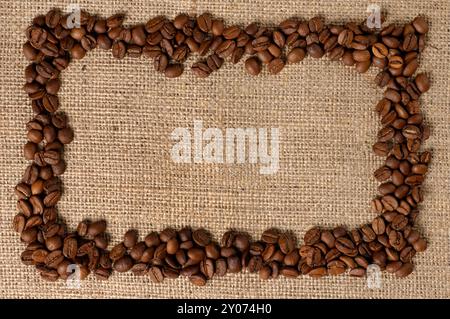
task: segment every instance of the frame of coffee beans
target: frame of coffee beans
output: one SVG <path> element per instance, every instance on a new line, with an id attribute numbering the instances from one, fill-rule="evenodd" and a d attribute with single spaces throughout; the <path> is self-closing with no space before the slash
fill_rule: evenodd
<path id="1" fill-rule="evenodd" d="M 431 158 L 430 152 L 420 150 L 422 142 L 430 136 L 430 130 L 424 123 L 418 98 L 431 87 L 428 78 L 424 73 L 416 74 L 419 64 L 419 55 L 424 49 L 429 24 L 420 16 L 403 25 L 390 24 L 380 30 L 368 28 L 365 23 L 327 24 L 318 16 L 306 21 L 290 18 L 271 28 L 252 23 L 245 27 L 229 25 L 207 13 L 195 17 L 180 13 L 173 20 L 163 16 L 154 17 L 143 25 L 123 26 L 124 14 L 104 18 L 82 11 L 79 27 L 69 28 L 69 16 L 53 9 L 45 15 L 36 16 L 27 30 L 23 53 L 30 63 L 26 68 L 24 89 L 31 100 L 34 117 L 26 124 L 28 140 L 24 146 L 24 157 L 31 162 L 15 188 L 18 212 L 13 221 L 13 227 L 26 247 L 21 256 L 22 263 L 34 266 L 44 280 L 66 279 L 70 276 L 69 265 L 78 264 L 81 280 L 93 273 L 97 279 L 107 280 L 113 272 L 131 272 L 139 276 L 147 276 L 154 282 L 161 282 L 166 278 L 186 277 L 195 285 L 201 286 L 214 277 L 240 272 L 259 273 L 261 280 L 274 279 L 281 275 L 290 278 L 307 275 L 315 278 L 346 273 L 362 278 L 371 263 L 398 277 L 408 276 L 413 270 L 413 257 L 426 249 L 427 244 L 415 226 L 419 203 L 423 200 L 421 186 L 425 178 Z M 379 183 L 378 194 L 371 203 L 372 211 L 378 215 L 370 222 L 350 231 L 342 227 L 331 229 L 315 227 L 306 232 L 300 246 L 290 232 L 268 229 L 255 241 L 245 232 L 227 231 L 217 243 L 206 229 L 183 228 L 178 230 L 169 228 L 140 237 L 135 229 L 127 231 L 122 242 L 109 249 L 105 220 L 81 221 L 75 231 L 69 231 L 59 216 L 56 206 L 62 195 L 61 176 L 67 167 L 63 157 L 64 145 L 73 141 L 74 134 L 64 114 L 59 111 L 60 73 L 68 67 L 70 61 L 80 59 L 95 48 L 110 50 L 115 59 L 143 57 L 153 61 L 154 69 L 168 78 L 177 78 L 183 73 L 187 56 L 196 55 L 200 58 L 190 69 L 201 79 L 219 70 L 226 60 L 235 64 L 245 57 L 244 71 L 256 77 L 264 67 L 273 75 L 281 72 L 286 65 L 298 63 L 308 56 L 316 59 L 326 56 L 332 60 L 355 68 L 358 73 L 366 72 L 372 65 L 381 70 L 375 78 L 376 84 L 385 89 L 383 97 L 376 106 L 382 125 L 373 148 L 374 153 L 385 158 L 384 164 L 373 173 Z"/>

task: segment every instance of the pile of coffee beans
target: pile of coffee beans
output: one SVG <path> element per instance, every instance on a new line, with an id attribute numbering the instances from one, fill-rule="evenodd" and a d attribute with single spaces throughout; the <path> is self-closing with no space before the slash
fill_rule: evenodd
<path id="1" fill-rule="evenodd" d="M 132 272 L 136 275 L 147 276 L 154 282 L 161 282 L 166 278 L 188 277 L 193 284 L 201 286 L 214 277 L 244 271 L 256 273 L 264 280 L 282 276 L 295 278 L 302 274 L 317 277 L 347 273 L 359 277 L 364 276 L 369 265 L 374 264 L 398 277 L 405 277 L 413 271 L 413 256 L 426 249 L 427 244 L 414 226 L 418 213 L 418 205 L 423 199 L 421 188 L 431 159 L 430 151 L 420 152 L 421 144 L 431 135 L 420 111 L 419 96 L 430 89 L 430 82 L 424 73 L 417 74 L 419 53 L 424 49 L 428 24 L 421 16 L 402 26 L 388 25 L 380 30 L 370 29 L 364 24 L 327 25 L 321 18 L 315 17 L 307 21 L 291 18 L 272 28 L 262 27 L 253 22 L 245 28 L 229 25 L 207 13 L 196 17 L 180 14 L 172 20 L 162 16 L 150 19 L 146 24 L 127 27 L 123 25 L 124 15 L 117 14 L 105 19 L 82 12 L 80 27 L 68 28 L 68 17 L 53 9 L 45 15 L 37 16 L 26 31 L 27 41 L 23 47 L 24 56 L 31 62 L 25 69 L 25 91 L 31 99 L 34 116 L 27 124 L 27 142 L 24 146 L 24 157 L 31 162 L 16 188 L 18 214 L 13 219 L 13 227 L 27 246 L 21 257 L 24 264 L 35 266 L 42 278 L 51 281 L 68 278 L 75 263 L 79 266 L 82 280 L 92 272 L 98 279 L 108 279 L 113 272 Z M 59 216 L 56 206 L 62 195 L 61 176 L 67 167 L 63 157 L 64 145 L 73 141 L 74 134 L 64 114 L 59 112 L 59 100 L 57 96 L 61 83 L 59 76 L 72 59 L 82 59 L 89 50 L 96 48 L 111 50 L 114 58 L 121 59 L 126 56 L 151 58 L 156 71 L 171 79 L 183 74 L 185 60 L 192 54 L 202 57 L 190 67 L 196 76 L 205 77 L 220 68 L 226 60 L 236 64 L 246 55 L 243 66 L 248 74 L 257 76 L 266 64 L 269 74 L 277 74 L 288 64 L 298 63 L 308 55 L 316 59 L 324 56 L 365 73 L 372 64 L 381 70 L 374 80 L 381 87 L 385 87 L 384 96 L 376 107 L 382 125 L 373 148 L 374 153 L 385 158 L 384 164 L 373 174 L 379 182 L 378 195 L 372 202 L 372 209 L 377 215 L 371 222 L 351 231 L 339 226 L 333 229 L 313 228 L 306 232 L 301 246 L 292 234 L 274 229 L 266 230 L 259 240 L 252 240 L 248 234 L 236 231 L 227 231 L 218 243 L 206 229 L 165 229 L 140 238 L 135 230 L 128 231 L 121 242 L 108 250 L 109 237 L 106 232 L 106 221 L 82 221 L 75 232 L 70 232 Z"/>

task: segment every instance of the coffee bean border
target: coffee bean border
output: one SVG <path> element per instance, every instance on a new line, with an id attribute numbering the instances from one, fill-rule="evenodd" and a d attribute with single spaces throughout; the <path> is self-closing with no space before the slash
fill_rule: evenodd
<path id="1" fill-rule="evenodd" d="M 290 18 L 269 29 L 253 23 L 244 28 L 234 25 L 229 26 L 207 13 L 194 17 L 182 13 L 171 20 L 162 16 L 154 17 L 144 25 L 123 26 L 124 14 L 116 14 L 106 19 L 81 12 L 81 27 L 68 28 L 68 17 L 53 9 L 46 14 L 35 17 L 32 24 L 26 31 L 27 42 L 23 45 L 23 54 L 32 63 L 26 67 L 24 89 L 32 101 L 34 116 L 26 125 L 28 142 L 24 145 L 24 157 L 32 162 L 26 169 L 21 182 L 15 188 L 19 213 L 14 218 L 13 227 L 27 245 L 20 258 L 25 265 L 34 265 L 43 279 L 51 281 L 69 278 L 69 264 L 78 264 L 82 280 L 92 273 L 99 279 L 108 279 L 114 270 L 118 272 L 130 271 L 137 275 L 147 275 L 154 282 L 161 282 L 166 278 L 188 277 L 193 284 L 201 286 L 213 277 L 244 271 L 258 273 L 261 279 L 276 278 L 280 275 L 293 278 L 303 275 L 318 277 L 347 273 L 362 278 L 371 263 L 399 277 L 405 277 L 413 271 L 412 261 L 415 254 L 426 250 L 427 244 L 414 226 L 418 213 L 418 204 L 423 200 L 421 188 L 431 157 L 430 151 L 420 152 L 421 143 L 429 137 L 429 128 L 424 125 L 419 103 L 419 96 L 430 89 L 426 74 L 416 74 L 419 55 L 424 49 L 428 24 L 421 16 L 402 26 L 391 24 L 379 30 L 369 29 L 366 25 L 349 22 L 344 25 L 326 25 L 319 16 L 306 21 Z M 385 87 L 384 96 L 376 106 L 382 125 L 373 148 L 374 153 L 385 158 L 385 164 L 374 172 L 374 176 L 379 181 L 378 194 L 371 203 L 372 211 L 378 214 L 371 222 L 351 231 L 341 227 L 330 229 L 315 227 L 306 232 L 300 247 L 291 233 L 272 229 L 265 230 L 259 240 L 252 240 L 247 233 L 230 230 L 225 233 L 218 244 L 205 229 L 184 228 L 177 231 L 170 228 L 148 234 L 143 241 L 139 240 L 137 231 L 131 230 L 124 235 L 123 241 L 109 250 L 105 220 L 82 221 L 75 232 L 68 232 L 65 223 L 59 218 L 56 206 L 62 195 L 61 177 L 67 167 L 63 157 L 63 147 L 75 138 L 65 115 L 60 112 L 57 94 L 61 84 L 59 76 L 72 59 L 80 59 L 96 47 L 105 50 L 111 49 L 113 57 L 121 59 L 126 56 L 153 59 L 154 69 L 171 79 L 183 73 L 185 61 L 192 53 L 202 57 L 190 67 L 196 76 L 203 78 L 218 70 L 226 59 L 236 64 L 247 54 L 244 67 L 248 74 L 257 76 L 265 65 L 270 74 L 277 74 L 287 65 L 298 63 L 308 55 L 314 58 L 328 57 L 347 66 L 354 66 L 357 72 L 364 73 L 373 65 L 381 70 L 374 80 L 381 87 Z"/>

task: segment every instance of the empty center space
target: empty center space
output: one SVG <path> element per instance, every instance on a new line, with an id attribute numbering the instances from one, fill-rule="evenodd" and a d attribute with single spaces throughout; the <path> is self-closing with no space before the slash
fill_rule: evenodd
<path id="1" fill-rule="evenodd" d="M 136 228 L 144 232 L 169 226 L 178 227 L 188 225 L 208 228 L 215 236 L 230 228 L 245 230 L 255 236 L 271 226 L 293 230 L 298 236 L 313 225 L 359 225 L 372 219 L 368 204 L 376 191 L 376 183 L 371 174 L 382 163 L 371 151 L 379 125 L 374 106 L 381 95 L 372 82 L 375 70 L 362 76 L 338 63 L 308 58 L 298 65 L 288 65 L 278 76 L 271 76 L 265 71 L 259 77 L 251 77 L 244 72 L 243 61 L 236 65 L 229 63 L 206 79 L 195 78 L 188 62 L 183 76 L 177 79 L 167 79 L 156 73 L 150 60 L 126 58 L 119 61 L 112 58 L 111 53 L 95 50 L 81 61 L 75 61 L 62 76 L 61 110 L 66 112 L 75 131 L 75 139 L 64 154 L 69 167 L 64 175 L 64 195 L 59 208 L 71 227 L 83 217 L 107 219 L 114 243 L 128 228 Z M 204 128 L 218 128 L 225 133 L 227 128 L 278 128 L 280 132 L 279 169 L 274 175 L 260 174 L 261 164 L 176 164 L 169 155 L 174 142 L 169 138 L 175 128 L 188 128 L 192 134 L 194 120 L 202 120 Z"/>

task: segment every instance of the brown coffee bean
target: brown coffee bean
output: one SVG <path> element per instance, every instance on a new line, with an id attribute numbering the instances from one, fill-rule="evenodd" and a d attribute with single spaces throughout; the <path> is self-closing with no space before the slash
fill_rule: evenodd
<path id="1" fill-rule="evenodd" d="M 114 262 L 113 265 L 114 270 L 115 270 L 118 272 L 125 272 L 129 270 L 133 267 L 133 260 L 128 256 L 124 256 Z"/>
<path id="2" fill-rule="evenodd" d="M 211 241 L 211 235 L 204 229 L 198 229 L 192 233 L 192 237 L 195 243 L 203 247 L 208 245 Z"/>
<path id="3" fill-rule="evenodd" d="M 64 239 L 63 248 L 63 255 L 68 258 L 70 259 L 74 259 L 76 256 L 78 248 L 77 242 L 76 238 L 72 237 L 66 237 L 68 238 Z"/>
<path id="4" fill-rule="evenodd" d="M 218 276 L 225 276 L 225 275 L 227 272 L 227 261 L 225 260 L 226 259 L 220 258 L 216 260 L 215 265 L 215 274 Z"/>
<path id="5" fill-rule="evenodd" d="M 93 222 L 89 225 L 87 231 L 86 235 L 91 238 L 93 238 L 98 235 L 104 232 L 105 232 L 106 228 L 107 225 L 105 220 L 101 220 Z"/>
<path id="6" fill-rule="evenodd" d="M 399 267 L 395 272 L 395 275 L 398 277 L 402 278 L 407 276 L 412 273 L 414 267 L 413 266 L 411 263 L 405 263 Z"/>
<path id="7" fill-rule="evenodd" d="M 197 24 L 201 31 L 205 32 L 207 33 L 211 31 L 212 27 L 212 22 L 211 15 L 207 13 L 204 13 L 197 17 Z"/>
<path id="8" fill-rule="evenodd" d="M 380 217 L 376 217 L 372 222 L 372 228 L 376 235 L 382 235 L 385 231 L 385 225 L 384 220 Z"/>
<path id="9" fill-rule="evenodd" d="M 430 88 L 430 82 L 426 74 L 425 73 L 421 73 L 417 75 L 415 79 L 415 83 L 420 92 L 423 93 L 427 92 Z"/>
<path id="10" fill-rule="evenodd" d="M 242 268 L 240 259 L 236 256 L 231 256 L 227 258 L 227 268 L 228 266 L 227 272 L 230 273 L 236 273 L 241 271 L 241 267 Z"/>
<path id="11" fill-rule="evenodd" d="M 148 276 L 149 276 L 151 281 L 155 283 L 159 283 L 163 281 L 164 279 L 163 273 L 159 267 L 153 266 L 148 269 Z"/>
<path id="12" fill-rule="evenodd" d="M 336 247 L 339 251 L 345 255 L 352 257 L 356 256 L 357 252 L 357 250 L 353 242 L 347 238 L 343 237 L 340 237 L 336 239 L 336 244 L 335 242 Z"/>
<path id="13" fill-rule="evenodd" d="M 372 228 L 368 225 L 363 225 L 360 230 L 361 232 L 363 241 L 367 242 L 371 242 L 375 240 L 377 235 Z"/>
<path id="14" fill-rule="evenodd" d="M 357 50 L 353 51 L 353 57 L 354 61 L 358 62 L 362 62 L 369 61 L 371 57 L 370 52 L 367 50 Z"/>
<path id="15" fill-rule="evenodd" d="M 394 211 L 398 206 L 398 202 L 396 198 L 394 196 L 390 195 L 385 195 L 387 196 L 383 196 L 381 200 L 382 203 L 384 208 L 389 211 Z"/>
<path id="16" fill-rule="evenodd" d="M 287 58 L 287 62 L 292 64 L 293 63 L 297 63 L 301 61 L 305 58 L 306 54 L 305 50 L 302 48 L 294 48 L 288 53 Z"/>
<path id="17" fill-rule="evenodd" d="M 327 265 L 328 274 L 333 275 L 338 275 L 344 273 L 346 270 L 346 264 L 343 262 L 339 260 L 334 260 L 330 262 Z"/>
<path id="18" fill-rule="evenodd" d="M 212 71 L 206 63 L 200 62 L 196 62 L 198 63 L 194 63 L 191 68 L 195 75 L 199 77 L 200 78 L 205 78 L 209 76 Z"/>
<path id="19" fill-rule="evenodd" d="M 388 143 L 384 142 L 378 142 L 374 144 L 372 148 L 373 152 L 378 156 L 387 156 L 390 150 Z"/>
<path id="20" fill-rule="evenodd" d="M 205 253 L 203 249 L 199 248 L 190 248 L 187 253 L 188 257 L 194 261 L 196 262 L 200 262 L 205 256 Z"/>
<path id="21" fill-rule="evenodd" d="M 62 241 L 60 236 L 54 236 L 49 238 L 48 237 L 45 241 L 45 244 L 48 250 L 50 251 L 54 251 L 61 248 L 62 246 Z"/>
<path id="22" fill-rule="evenodd" d="M 315 43 L 314 43 L 307 46 L 307 51 L 310 56 L 317 59 L 323 57 L 324 53 L 325 53 L 321 46 L 319 44 Z"/>
<path id="23" fill-rule="evenodd" d="M 157 16 L 148 21 L 145 25 L 145 30 L 149 33 L 154 33 L 160 30 L 163 26 L 166 21 L 166 18 L 162 16 Z"/>
<path id="24" fill-rule="evenodd" d="M 180 64 L 172 64 L 168 65 L 164 72 L 166 77 L 169 78 L 175 78 L 180 76 L 183 72 L 183 66 Z"/>
<path id="25" fill-rule="evenodd" d="M 56 250 L 51 252 L 46 256 L 45 261 L 45 265 L 50 268 L 56 269 L 59 264 L 64 260 L 64 257 L 61 251 L 62 250 Z"/>
<path id="26" fill-rule="evenodd" d="M 347 29 L 343 29 L 339 34 L 338 39 L 338 43 L 343 46 L 348 47 L 350 46 L 353 41 L 353 39 L 354 35 L 352 31 Z"/>
<path id="27" fill-rule="evenodd" d="M 428 31 L 428 25 L 426 21 L 423 17 L 417 17 L 412 21 L 413 26 L 418 33 L 423 34 L 427 33 Z"/>
<path id="28" fill-rule="evenodd" d="M 293 251 L 295 247 L 295 243 L 294 239 L 291 235 L 287 233 L 282 233 L 284 234 L 281 234 L 278 240 L 278 243 L 281 250 L 284 254 L 288 254 Z"/>
<path id="29" fill-rule="evenodd" d="M 427 247 L 427 242 L 423 239 L 421 238 L 413 242 L 413 244 L 412 244 L 415 251 L 420 252 L 421 252 L 425 251 Z"/>
<path id="30" fill-rule="evenodd" d="M 245 68 L 248 74 L 255 76 L 259 74 L 261 71 L 261 64 L 259 60 L 255 57 L 249 57 L 245 62 Z"/>
<path id="31" fill-rule="evenodd" d="M 271 60 L 271 61 L 268 65 L 268 69 L 269 73 L 273 74 L 277 74 L 281 72 L 281 71 L 284 67 L 285 64 L 283 60 L 279 58 L 278 58 Z"/>
<path id="32" fill-rule="evenodd" d="M 132 229 L 127 231 L 124 236 L 123 243 L 126 248 L 131 248 L 137 243 L 138 239 L 138 235 L 137 231 Z"/>
<path id="33" fill-rule="evenodd" d="M 323 267 L 317 267 L 319 268 L 315 268 L 308 272 L 308 275 L 314 278 L 319 278 L 325 276 L 327 273 L 327 268 Z"/>
<path id="34" fill-rule="evenodd" d="M 240 35 L 241 31 L 241 29 L 237 26 L 232 26 L 225 28 L 222 33 L 222 36 L 226 39 L 235 39 Z"/>
<path id="35" fill-rule="evenodd" d="M 403 237 L 402 233 L 398 231 L 393 230 L 391 231 L 390 231 L 388 235 L 389 237 L 389 242 L 390 244 L 395 250 L 400 251 L 405 247 L 406 243 L 406 242 Z"/>

